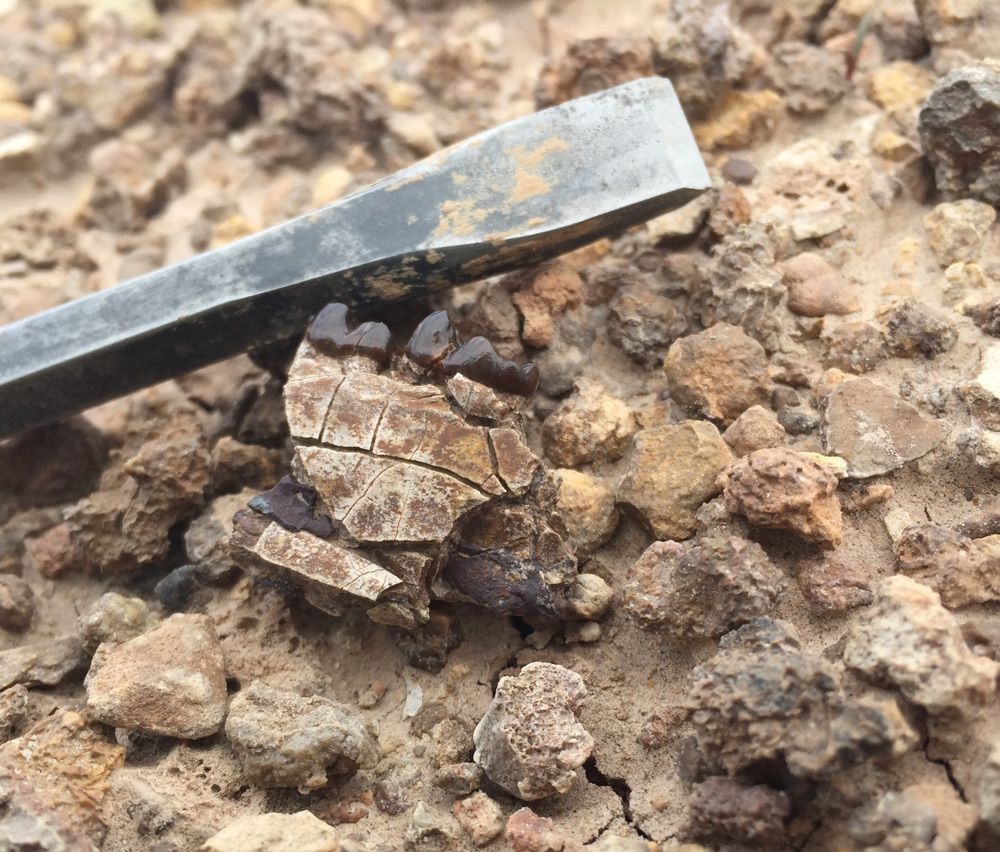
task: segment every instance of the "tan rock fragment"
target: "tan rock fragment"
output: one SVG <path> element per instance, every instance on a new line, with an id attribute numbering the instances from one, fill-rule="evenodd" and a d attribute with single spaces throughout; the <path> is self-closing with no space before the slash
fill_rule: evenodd
<path id="1" fill-rule="evenodd" d="M 939 596 L 931 589 L 906 577 L 896 575 L 888 578 L 881 583 L 874 609 L 852 629 L 848 636 L 844 654 L 844 663 L 870 679 L 897 687 L 910 700 L 926 708 L 929 713 L 937 715 L 973 715 L 993 699 L 999 667 L 994 661 L 973 654 L 966 644 L 956 620 L 941 604 Z"/>
<path id="2" fill-rule="evenodd" d="M 100 847 L 106 829 L 101 817 L 102 802 L 109 788 L 110 775 L 124 764 L 124 748 L 110 742 L 98 726 L 91 726 L 79 712 L 67 711 L 45 718 L 19 737 L 0 746 L 0 798 L 5 805 L 0 818 L 0 843 L 12 842 L 11 849 L 30 848 L 89 850 Z"/>
<path id="3" fill-rule="evenodd" d="M 567 592 L 567 608 L 579 619 L 585 621 L 594 621 L 602 617 L 610 605 L 613 595 L 613 591 L 611 587 L 604 579 L 597 575 L 588 573 L 581 573 Z"/>
<path id="4" fill-rule="evenodd" d="M 200 615 L 176 614 L 164 621 L 158 628 L 119 645 L 104 644 L 98 648 L 85 681 L 88 711 L 91 717 L 110 725 L 184 739 L 197 739 L 214 734 L 221 726 L 225 715 L 227 694 L 222 650 L 207 618 Z"/>
<path id="5" fill-rule="evenodd" d="M 211 475 L 213 488 L 217 493 L 244 488 L 266 489 L 274 484 L 282 475 L 282 455 L 280 450 L 269 449 L 260 445 L 243 443 L 229 436 L 222 436 L 213 446 L 211 452 Z"/>
<path id="6" fill-rule="evenodd" d="M 727 93 L 720 106 L 713 111 L 707 120 L 694 124 L 693 130 L 700 148 L 707 150 L 744 148 L 758 143 L 769 137 L 783 112 L 783 101 L 776 92 L 767 89 L 753 92 L 731 90 Z"/>
<path id="7" fill-rule="evenodd" d="M 940 203 L 924 216 L 923 224 L 931 247 L 943 267 L 961 261 L 977 261 L 982 241 L 996 220 L 996 210 L 989 204 L 971 199 Z"/>
<path id="8" fill-rule="evenodd" d="M 155 387 L 130 399 L 124 443 L 105 470 L 98 489 L 66 510 L 66 520 L 30 544 L 39 569 L 51 577 L 74 569 L 102 574 L 122 573 L 164 557 L 170 548 L 170 529 L 201 506 L 210 477 L 209 456 L 204 431 L 193 405 L 173 385 Z"/>
<path id="9" fill-rule="evenodd" d="M 151 612 L 143 599 L 134 597 L 126 597 L 117 593 L 109 592 L 102 596 L 77 618 L 76 629 L 85 651 L 92 656 L 102 643 L 120 644 L 154 628 L 159 622 L 158 617 Z"/>
<path id="10" fill-rule="evenodd" d="M 964 847 L 979 819 L 977 809 L 960 797 L 959 793 L 950 783 L 924 783 L 910 785 L 903 790 L 905 795 L 919 802 L 933 812 L 937 819 L 935 844 L 947 848 L 960 849 Z"/>
<path id="11" fill-rule="evenodd" d="M 898 60 L 874 69 L 871 73 L 868 86 L 870 97 L 883 108 L 893 109 L 915 105 L 923 100 L 933 87 L 934 81 L 933 75 L 926 69 L 909 61 Z"/>
<path id="12" fill-rule="evenodd" d="M 577 673 L 556 664 L 536 662 L 525 665 L 516 677 L 507 676 L 500 679 L 492 702 L 476 728 L 473 737 L 476 748 L 474 760 L 491 780 L 511 794 L 526 801 L 568 792 L 576 780 L 576 770 L 589 757 L 595 741 L 575 718 L 587 693 L 582 679 Z"/>
<path id="13" fill-rule="evenodd" d="M 371 768 L 379 762 L 381 754 L 374 728 L 352 708 L 321 696 L 304 697 L 254 681 L 232 699 L 225 725 L 225 733 L 239 757 L 248 781 L 264 787 L 294 787 L 304 794 L 327 785 L 328 774 L 353 773 L 359 767 Z"/>
<path id="14" fill-rule="evenodd" d="M 353 841 L 339 839 L 338 832 L 308 811 L 301 811 L 293 814 L 281 813 L 254 814 L 241 817 L 211 837 L 200 849 L 204 852 L 365 852 L 365 847 Z"/>
<path id="15" fill-rule="evenodd" d="M 787 436 L 784 429 L 772 411 L 760 405 L 755 405 L 748 408 L 733 421 L 721 436 L 737 458 L 759 449 L 772 448 L 782 446 Z"/>
<path id="16" fill-rule="evenodd" d="M 860 310 L 860 303 L 854 288 L 843 275 L 820 255 L 812 252 L 803 252 L 782 263 L 781 267 L 788 290 L 788 307 L 793 313 L 809 317 L 819 317 L 827 315 L 846 315 Z"/>
<path id="17" fill-rule="evenodd" d="M 552 475 L 557 484 L 557 507 L 568 530 L 570 541 L 578 555 L 588 554 L 605 544 L 613 535 L 618 523 L 619 515 L 613 490 L 602 480 L 587 473 L 568 469 L 556 469 Z"/>
<path id="18" fill-rule="evenodd" d="M 636 428 L 634 415 L 625 403 L 609 394 L 599 383 L 588 381 L 577 382 L 576 392 L 557 407 L 544 422 L 542 437 L 546 455 L 560 466 L 571 467 L 620 458 Z"/>
<path id="19" fill-rule="evenodd" d="M 23 684 L 27 686 L 55 686 L 70 674 L 86 665 L 80 639 L 73 635 L 60 638 L 17 646 L 0 652 L 0 691 L 16 684 Z"/>
<path id="20" fill-rule="evenodd" d="M 768 527 L 789 529 L 807 540 L 833 547 L 838 546 L 842 540 L 843 528 L 840 506 L 836 497 L 837 477 L 827 467 L 789 449 L 777 448 L 756 451 L 740 459 L 731 466 L 726 475 L 724 490 L 727 510 L 744 516 L 753 524 Z"/>
<path id="21" fill-rule="evenodd" d="M 618 491 L 618 501 L 634 508 L 653 534 L 660 539 L 682 539 L 690 537 L 697 529 L 696 510 L 706 501 L 720 492 L 719 475 L 732 460 L 732 454 L 714 426 L 708 422 L 688 420 L 676 425 L 657 426 L 643 430 L 636 435 L 629 469 Z"/>
<path id="22" fill-rule="evenodd" d="M 984 428 L 994 431 L 1000 431 L 1000 344 L 992 344 L 983 353 L 979 373 L 972 379 L 958 385 L 958 390 L 974 419 Z"/>
<path id="23" fill-rule="evenodd" d="M 730 424 L 749 407 L 765 403 L 768 396 L 767 356 L 761 344 L 747 335 L 738 327 L 724 323 L 717 323 L 705 331 L 678 339 L 671 345 L 663 364 L 672 397 L 688 410 L 724 424 Z"/>
<path id="24" fill-rule="evenodd" d="M 906 527 L 894 543 L 899 570 L 937 591 L 946 607 L 955 608 L 972 604 L 1000 600 L 1000 534 L 971 539 L 947 528 L 931 524 L 919 524 Z"/>

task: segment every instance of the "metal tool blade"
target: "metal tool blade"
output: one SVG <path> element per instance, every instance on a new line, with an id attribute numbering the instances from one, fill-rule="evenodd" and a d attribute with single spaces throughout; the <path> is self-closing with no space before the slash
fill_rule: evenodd
<path id="1" fill-rule="evenodd" d="M 334 300 L 364 308 L 465 283 L 542 261 L 682 205 L 709 187 L 709 177 L 671 84 L 665 79 L 648 77 L 509 122 L 462 142 L 338 202 L 242 240 L 0 328 L 0 438 L 298 332 L 323 305 Z"/>

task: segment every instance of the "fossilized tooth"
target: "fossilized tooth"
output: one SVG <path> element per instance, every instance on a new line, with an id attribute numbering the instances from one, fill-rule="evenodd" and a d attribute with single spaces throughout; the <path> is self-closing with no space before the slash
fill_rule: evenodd
<path id="1" fill-rule="evenodd" d="M 315 490 L 297 482 L 290 476 L 284 476 L 274 487 L 252 499 L 249 504 L 250 508 L 278 523 L 285 529 L 293 532 L 306 531 L 323 539 L 333 535 L 334 527 L 328 516 L 316 513 L 317 494 Z"/>
<path id="2" fill-rule="evenodd" d="M 513 361 L 501 357 L 490 342 L 482 337 L 478 336 L 471 339 L 446 356 L 441 363 L 441 369 L 447 375 L 451 376 L 460 373 L 471 379 L 503 392 L 516 394 L 526 397 L 531 396 L 537 388 L 539 377 L 538 368 L 533 364 L 520 365 Z"/>
<path id="3" fill-rule="evenodd" d="M 459 338 L 446 311 L 438 311 L 427 316 L 415 329 L 405 349 L 406 355 L 417 364 L 430 368 L 436 366 L 459 345 Z"/>
<path id="4" fill-rule="evenodd" d="M 451 590 L 458 593 L 458 598 L 468 600 L 501 614 L 560 618 L 563 614 L 563 590 L 577 574 L 575 558 L 563 539 L 546 523 L 538 506 L 497 504 L 484 509 L 464 523 L 457 534 L 437 590 L 447 597 L 453 597 Z"/>
<path id="5" fill-rule="evenodd" d="M 351 342 L 346 310 L 336 304 L 325 311 L 296 356 L 285 387 L 286 410 L 295 447 L 294 476 L 255 500 L 256 508 L 268 514 L 239 518 L 232 540 L 236 558 L 263 581 L 302 591 L 313 604 L 330 613 L 341 612 L 347 600 L 364 601 L 370 619 L 418 632 L 430 617 L 433 598 L 477 603 L 497 612 L 561 618 L 563 589 L 576 575 L 575 558 L 550 524 L 539 479 L 540 461 L 528 448 L 519 417 L 538 371 L 502 359 L 483 338 L 454 350 L 457 338 L 446 314 L 438 312 L 420 324 L 408 347 L 409 361 L 429 367 L 427 372 L 378 368 Z M 328 513 L 332 535 L 318 540 L 325 529 L 315 516 Z"/>
<path id="6" fill-rule="evenodd" d="M 358 354 L 370 357 L 384 366 L 388 365 L 392 353 L 390 329 L 382 322 L 364 322 L 353 330 L 348 329 L 348 307 L 340 303 L 333 303 L 328 305 L 319 313 L 310 326 L 307 335 L 308 340 L 320 351 L 330 355 Z"/>

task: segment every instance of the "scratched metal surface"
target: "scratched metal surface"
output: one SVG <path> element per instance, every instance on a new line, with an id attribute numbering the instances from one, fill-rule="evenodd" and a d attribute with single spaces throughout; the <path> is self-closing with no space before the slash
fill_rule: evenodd
<path id="1" fill-rule="evenodd" d="M 330 300 L 365 308 L 486 277 L 554 256 L 684 204 L 711 184 L 671 84 L 661 78 L 636 81 L 519 119 L 466 140 L 341 201 L 235 243 L 18 322 L 0 328 L 0 438 L 300 331 L 311 315 Z"/>

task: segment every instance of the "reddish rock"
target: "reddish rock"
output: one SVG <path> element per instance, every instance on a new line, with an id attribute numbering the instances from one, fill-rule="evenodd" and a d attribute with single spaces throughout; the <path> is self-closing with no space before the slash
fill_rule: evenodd
<path id="1" fill-rule="evenodd" d="M 499 805 L 485 793 L 477 792 L 466 798 L 455 802 L 452 813 L 477 847 L 484 846 L 490 843 L 504 831 L 504 817 Z"/>
<path id="2" fill-rule="evenodd" d="M 870 605 L 874 598 L 870 582 L 861 571 L 832 558 L 827 558 L 821 561 L 811 562 L 802 567 L 797 577 L 798 585 L 813 611 L 821 615 L 841 614 L 857 607 Z"/>
<path id="3" fill-rule="evenodd" d="M 515 852 L 562 852 L 566 838 L 557 830 L 552 819 L 537 816 L 530 808 L 523 807 L 512 814 L 508 820 L 505 832 L 505 838 Z"/>
<path id="4" fill-rule="evenodd" d="M 837 477 L 829 468 L 805 456 L 787 449 L 767 449 L 756 451 L 734 463 L 727 472 L 724 489 L 727 510 L 744 515 L 751 524 L 768 527 L 789 529 L 809 541 L 832 547 L 838 546 L 842 540 L 843 528 L 840 506 L 836 498 Z"/>
<path id="5" fill-rule="evenodd" d="M 663 363 L 672 397 L 687 410 L 728 425 L 751 406 L 766 403 L 768 390 L 767 357 L 763 347 L 737 327 L 720 322 L 705 331 L 679 339 L 672 344 Z"/>
<path id="6" fill-rule="evenodd" d="M 783 262 L 781 268 L 788 290 L 788 307 L 794 313 L 808 317 L 820 317 L 828 314 L 839 315 L 849 314 L 860 310 L 860 303 L 854 288 L 841 273 L 826 261 L 820 254 L 804 252 Z"/>
<path id="7" fill-rule="evenodd" d="M 553 342 L 556 318 L 568 309 L 581 304 L 583 296 L 583 286 L 579 275 L 565 264 L 557 262 L 537 270 L 522 288 L 512 294 L 512 300 L 522 318 L 522 339 L 526 345 L 537 348 L 547 347 Z"/>

